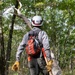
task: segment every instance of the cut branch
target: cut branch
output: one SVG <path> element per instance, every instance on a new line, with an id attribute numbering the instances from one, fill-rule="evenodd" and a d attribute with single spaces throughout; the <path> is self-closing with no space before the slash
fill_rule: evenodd
<path id="1" fill-rule="evenodd" d="M 20 10 L 22 6 L 21 2 L 19 0 L 19 8 L 15 8 L 15 9 L 17 13 L 18 14 L 14 13 L 15 14 L 19 17 L 23 19 L 24 23 L 26 23 L 31 30 L 32 30 L 31 22 L 20 12 Z"/>

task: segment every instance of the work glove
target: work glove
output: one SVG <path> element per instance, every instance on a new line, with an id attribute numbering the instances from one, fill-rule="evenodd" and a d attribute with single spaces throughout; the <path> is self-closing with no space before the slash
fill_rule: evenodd
<path id="1" fill-rule="evenodd" d="M 47 63 L 46 67 L 48 72 L 50 72 L 52 68 L 53 60 L 49 60 Z"/>
<path id="2" fill-rule="evenodd" d="M 14 71 L 18 71 L 19 69 L 19 65 L 20 65 L 19 61 L 17 61 L 13 64 L 12 69 Z"/>

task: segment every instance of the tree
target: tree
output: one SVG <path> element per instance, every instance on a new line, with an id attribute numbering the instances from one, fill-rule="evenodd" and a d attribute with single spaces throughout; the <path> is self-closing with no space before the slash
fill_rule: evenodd
<path id="1" fill-rule="evenodd" d="M 13 27 L 14 27 L 14 22 L 15 22 L 16 15 L 14 14 L 12 18 L 11 27 L 10 27 L 10 31 L 9 31 L 9 39 L 8 39 L 7 53 L 6 53 L 6 75 L 8 75 L 8 72 L 9 71 L 8 68 L 9 68 L 10 55 L 11 56 L 11 44 L 12 44 Z M 18 1 L 16 0 L 15 8 L 18 8 Z M 15 12 L 14 12 L 15 13 Z"/>
<path id="2" fill-rule="evenodd" d="M 3 3 L 4 2 L 0 1 L 0 75 L 5 75 L 5 53 L 4 44 L 4 40 L 3 29 L 2 25 L 3 27 L 2 16 L 2 12 L 3 6 L 2 8 Z"/>
<path id="3" fill-rule="evenodd" d="M 2 24 L 3 26 L 2 21 L 2 12 L 0 10 L 0 50 L 1 48 L 0 55 L 0 75 L 5 75 L 5 55 L 4 44 L 4 40 L 3 31 Z M 2 67 L 1 68 L 1 66 L 2 66 Z"/>

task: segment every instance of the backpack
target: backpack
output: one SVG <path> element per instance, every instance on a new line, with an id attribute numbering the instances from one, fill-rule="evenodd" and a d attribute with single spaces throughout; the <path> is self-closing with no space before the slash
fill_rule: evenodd
<path id="1" fill-rule="evenodd" d="M 25 50 L 26 48 L 26 53 L 31 56 L 35 56 L 39 54 L 41 49 L 41 45 L 39 39 L 38 40 L 38 35 L 40 31 L 41 30 L 37 30 L 35 31 L 31 30 L 28 35 L 28 40 L 26 46 Z"/>

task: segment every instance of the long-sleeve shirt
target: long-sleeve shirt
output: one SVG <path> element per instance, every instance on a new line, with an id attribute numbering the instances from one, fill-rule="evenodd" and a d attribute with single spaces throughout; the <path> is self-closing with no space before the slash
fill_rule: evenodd
<path id="1" fill-rule="evenodd" d="M 45 51 L 47 59 L 50 60 L 51 59 L 50 56 L 50 46 L 48 36 L 46 32 L 41 30 L 38 35 L 39 42 L 40 41 L 43 45 L 43 47 Z M 24 36 L 17 50 L 16 56 L 16 60 L 19 61 L 20 59 L 21 53 L 22 55 L 23 50 L 25 50 L 25 47 L 28 40 L 28 31 Z M 40 28 L 34 27 L 33 28 L 34 31 Z"/>

